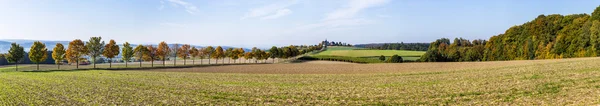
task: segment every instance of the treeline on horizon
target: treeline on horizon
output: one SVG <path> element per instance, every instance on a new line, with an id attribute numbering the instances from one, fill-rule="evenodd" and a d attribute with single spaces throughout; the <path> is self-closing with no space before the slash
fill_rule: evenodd
<path id="1" fill-rule="evenodd" d="M 382 43 L 364 44 L 358 44 L 353 46 L 357 47 L 368 48 L 372 49 L 387 50 L 402 50 L 421 51 L 427 51 L 430 45 L 430 43 L 406 43 L 400 42 L 402 43 Z"/>
<path id="2" fill-rule="evenodd" d="M 447 38 L 439 39 L 431 43 L 427 52 L 419 60 L 428 62 L 441 61 L 486 61 L 511 60 L 554 59 L 580 57 L 594 57 L 600 55 L 600 6 L 598 6 L 591 15 L 585 14 L 575 14 L 563 16 L 559 14 L 545 15 L 540 15 L 532 21 L 517 26 L 513 26 L 504 32 L 506 33 L 493 36 L 487 41 L 483 40 L 475 40 L 468 44 L 469 40 L 459 38 L 455 39 L 451 44 Z"/>

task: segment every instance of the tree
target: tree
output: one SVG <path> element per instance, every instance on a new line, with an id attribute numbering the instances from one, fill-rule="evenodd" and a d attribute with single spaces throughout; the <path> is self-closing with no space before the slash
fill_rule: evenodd
<path id="1" fill-rule="evenodd" d="M 253 58 L 253 54 L 251 52 L 247 52 L 245 53 L 244 54 L 244 59 L 245 57 L 246 61 L 250 61 L 248 60 Z"/>
<path id="2" fill-rule="evenodd" d="M 8 62 L 15 63 L 16 71 L 18 71 L 18 64 L 24 57 L 25 51 L 24 53 L 24 48 L 18 44 L 14 43 L 11 43 L 11 48 L 10 48 L 6 57 L 6 60 L 7 58 Z"/>
<path id="3" fill-rule="evenodd" d="M 174 65 L 175 67 L 176 65 L 176 63 L 177 59 L 176 61 L 178 53 L 180 47 L 179 44 L 175 43 L 176 44 L 173 44 L 171 48 L 171 52 L 173 52 L 171 56 L 173 57 Z"/>
<path id="4" fill-rule="evenodd" d="M 109 68 L 112 68 L 112 58 L 113 58 L 119 54 L 119 49 L 120 49 L 119 47 L 114 40 L 111 39 L 108 44 L 106 44 L 104 48 L 103 55 L 107 58 L 109 58 Z"/>
<path id="5" fill-rule="evenodd" d="M 389 64 L 390 63 L 402 63 L 403 61 L 402 57 L 397 55 L 394 55 L 392 56 L 388 59 Z"/>
<path id="6" fill-rule="evenodd" d="M 212 57 L 216 59 L 216 62 L 214 62 L 218 64 L 218 60 L 224 56 L 224 52 L 222 47 L 220 46 L 218 46 L 215 50 L 215 51 Z"/>
<path id="7" fill-rule="evenodd" d="M 261 50 L 256 47 L 253 47 L 251 51 L 251 54 L 254 56 L 251 56 L 255 58 L 255 63 L 257 63 L 258 58 L 261 56 L 261 52 L 260 54 Z"/>
<path id="8" fill-rule="evenodd" d="M 189 58 L 190 53 L 189 50 L 190 52 L 190 47 L 192 47 L 188 44 L 185 44 L 180 47 L 182 48 L 179 48 L 177 54 L 180 58 L 184 59 L 184 65 L 186 65 L 186 59 Z"/>
<path id="9" fill-rule="evenodd" d="M 382 54 L 379 58 L 379 60 L 384 61 L 385 61 L 385 56 L 383 55 Z"/>
<path id="10" fill-rule="evenodd" d="M 199 51 L 196 47 L 192 47 L 189 51 L 192 61 L 192 65 L 194 65 L 195 64 L 195 60 L 198 56 L 199 55 Z"/>
<path id="11" fill-rule="evenodd" d="M 101 41 L 101 37 L 91 37 L 89 41 L 88 42 L 87 41 L 85 46 L 88 48 L 88 54 L 92 60 L 94 66 L 92 67 L 96 68 L 96 61 L 97 57 L 98 57 L 103 53 L 104 49 L 104 45 L 105 45 L 104 41 Z"/>
<path id="12" fill-rule="evenodd" d="M 76 67 L 77 69 L 79 65 L 79 61 L 82 60 L 82 56 L 83 56 L 88 53 L 88 48 L 85 46 L 83 41 L 79 39 L 76 39 L 70 42 L 66 53 L 66 57 L 67 59 L 70 64 L 75 63 L 76 63 Z"/>
<path id="13" fill-rule="evenodd" d="M 164 41 L 163 41 L 159 43 L 157 50 L 157 52 L 156 52 L 158 56 L 162 61 L 163 62 L 163 66 L 165 66 L 165 61 L 167 57 L 170 53 L 170 50 L 168 44 Z"/>
<path id="14" fill-rule="evenodd" d="M 45 61 L 47 58 L 48 52 L 46 47 L 45 44 L 39 41 L 35 41 L 31 47 L 30 50 L 29 55 L 28 55 L 30 60 L 35 63 L 36 63 L 37 67 L 37 70 L 39 70 L 39 63 Z"/>
<path id="15" fill-rule="evenodd" d="M 229 62 L 228 60 L 229 64 L 231 63 L 231 58 L 232 58 L 234 54 L 233 53 L 234 49 L 232 48 L 227 48 L 225 51 L 225 57 L 228 57 L 229 58 Z"/>
<path id="16" fill-rule="evenodd" d="M 151 45 L 149 45 L 145 47 L 147 48 L 145 53 L 144 56 L 144 60 L 147 61 L 151 61 L 151 67 L 153 67 L 154 60 L 156 60 L 158 56 L 157 55 L 157 49 Z"/>
<path id="17" fill-rule="evenodd" d="M 204 49 L 204 53 L 207 57 L 209 61 L 208 60 L 208 64 L 211 64 L 211 58 L 212 58 L 215 51 L 215 48 L 211 47 L 213 46 L 209 46 L 205 48 Z"/>
<path id="18" fill-rule="evenodd" d="M 132 56 L 133 58 L 134 52 L 131 46 L 128 42 L 125 42 L 123 45 L 122 52 L 121 50 L 122 54 L 122 61 L 123 59 L 127 68 L 128 65 L 128 61 L 131 60 Z"/>
<path id="19" fill-rule="evenodd" d="M 62 62 L 65 58 L 66 51 L 64 47 L 61 43 L 57 43 L 53 49 L 52 58 L 54 59 L 56 64 L 58 65 L 58 69 L 60 69 L 60 66 Z"/>
<path id="20" fill-rule="evenodd" d="M 261 56 L 264 61 L 262 62 L 267 63 L 268 58 L 270 57 L 270 53 L 269 53 L 265 51 L 261 51 L 261 55 L 263 56 Z"/>
<path id="21" fill-rule="evenodd" d="M 240 53 L 239 49 L 233 49 L 230 55 L 230 59 L 233 59 L 234 61 L 235 64 L 236 62 L 236 60 L 239 59 L 240 55 Z"/>
<path id="22" fill-rule="evenodd" d="M 237 57 L 239 58 L 244 57 L 245 53 L 245 50 L 242 48 L 238 48 L 237 50 L 237 54 L 238 56 Z M 241 61 L 241 60 L 240 59 L 240 61 Z"/>
<path id="23" fill-rule="evenodd" d="M 203 48 L 199 48 L 201 49 L 198 49 L 198 56 L 200 59 L 200 64 L 202 65 L 203 64 L 203 60 L 206 56 L 207 54 L 204 52 L 207 51 Z"/>
<path id="24" fill-rule="evenodd" d="M 589 20 L 594 21 L 600 21 L 600 6 L 598 6 L 593 12 L 591 15 L 591 19 Z"/>
<path id="25" fill-rule="evenodd" d="M 147 48 L 140 44 L 140 45 L 137 46 L 134 50 L 135 54 L 137 58 L 138 61 L 139 59 L 139 66 L 142 67 L 142 63 L 144 55 L 147 54 L 148 50 Z"/>
<path id="26" fill-rule="evenodd" d="M 275 62 L 275 58 L 277 58 L 279 53 L 279 49 L 275 46 L 273 46 L 270 50 L 270 59 L 271 57 L 274 64 Z"/>

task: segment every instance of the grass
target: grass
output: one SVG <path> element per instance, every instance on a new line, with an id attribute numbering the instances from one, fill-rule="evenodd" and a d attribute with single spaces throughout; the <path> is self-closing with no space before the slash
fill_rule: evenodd
<path id="1" fill-rule="evenodd" d="M 420 56 L 424 54 L 426 52 L 422 51 L 418 51 L 396 50 L 374 50 L 362 48 L 350 47 L 336 46 L 332 46 L 327 48 L 327 50 L 320 52 L 320 53 L 308 56 L 308 57 L 313 58 L 317 60 L 327 60 L 344 61 L 348 61 L 358 63 L 381 63 L 383 62 L 379 60 L 379 56 L 384 55 L 382 56 L 386 56 L 386 58 L 388 58 L 394 55 L 398 55 L 404 58 L 402 59 L 410 62 L 411 61 L 415 61 L 420 58 Z"/>
<path id="2" fill-rule="evenodd" d="M 240 65 L 179 69 L 142 70 L 138 71 L 110 71 L 102 70 L 80 71 L 41 72 L 0 72 L 0 105 L 205 105 L 209 104 L 216 105 L 572 105 L 591 105 L 600 103 L 598 99 L 600 83 L 600 58 L 578 58 L 576 59 L 520 61 L 474 62 L 420 63 L 392 64 L 286 64 Z"/>

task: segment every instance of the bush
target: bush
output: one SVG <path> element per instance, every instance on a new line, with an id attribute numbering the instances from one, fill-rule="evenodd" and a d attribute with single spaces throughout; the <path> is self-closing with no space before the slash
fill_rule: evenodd
<path id="1" fill-rule="evenodd" d="M 390 57 L 387 62 L 390 63 L 402 63 L 403 61 L 402 57 L 397 55 L 394 55 Z"/>
<path id="2" fill-rule="evenodd" d="M 386 60 L 385 56 L 383 55 L 382 54 L 379 58 L 379 60 L 384 61 Z"/>

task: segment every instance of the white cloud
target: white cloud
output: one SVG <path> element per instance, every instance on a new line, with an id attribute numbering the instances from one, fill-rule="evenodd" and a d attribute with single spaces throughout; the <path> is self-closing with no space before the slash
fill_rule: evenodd
<path id="1" fill-rule="evenodd" d="M 261 17 L 261 19 L 273 19 L 278 18 L 283 16 L 288 15 L 292 13 L 291 10 L 290 10 L 286 8 L 297 3 L 297 0 L 287 0 L 289 1 L 275 3 L 257 8 L 250 9 L 244 16 L 239 19 L 243 19 L 241 20 L 251 18 Z"/>
<path id="2" fill-rule="evenodd" d="M 378 6 L 383 5 L 389 2 L 388 0 L 350 0 L 345 6 L 327 14 L 326 15 L 320 22 L 312 24 L 303 25 L 299 27 L 292 29 L 292 31 L 288 31 L 294 33 L 294 32 L 311 30 L 316 29 L 348 29 L 342 27 L 351 26 L 357 26 L 374 23 L 374 21 L 366 19 L 360 18 L 356 18 L 356 15 L 360 13 L 362 11 L 369 8 Z"/>
<path id="3" fill-rule="evenodd" d="M 292 11 L 288 9 L 281 9 L 283 10 L 279 10 L 274 14 L 267 16 L 261 18 L 261 20 L 265 20 L 274 19 L 284 16 L 288 15 L 292 13 Z"/>
<path id="4" fill-rule="evenodd" d="M 186 2 L 182 0 L 166 0 L 169 2 L 173 5 L 176 6 L 182 6 L 187 10 L 185 11 L 191 14 L 194 14 L 198 12 L 199 12 L 199 11 L 196 6 L 190 3 Z M 164 6 L 160 6 L 163 7 L 164 9 Z M 162 4 L 162 1 L 161 2 Z"/>
<path id="5" fill-rule="evenodd" d="M 167 27 L 171 27 L 182 28 L 187 26 L 183 24 L 182 24 L 167 22 L 163 23 L 159 23 L 159 25 Z"/>
<path id="6" fill-rule="evenodd" d="M 351 0 L 346 6 L 328 14 L 324 20 L 328 20 L 343 19 L 353 18 L 361 11 L 368 8 L 377 6 L 382 5 L 388 3 L 388 0 Z"/>

